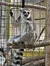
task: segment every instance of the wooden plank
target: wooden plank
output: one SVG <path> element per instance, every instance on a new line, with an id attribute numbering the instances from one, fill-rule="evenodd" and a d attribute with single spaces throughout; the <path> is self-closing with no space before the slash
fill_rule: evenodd
<path id="1" fill-rule="evenodd" d="M 36 20 L 45 20 L 45 18 L 35 18 L 37 19 L 33 19 Z"/>
<path id="2" fill-rule="evenodd" d="M 24 59 L 22 59 L 22 65 L 24 65 L 33 61 L 45 60 L 43 59 L 45 59 L 45 55 L 41 55 L 43 56 L 37 56 L 31 57 L 27 57 Z M 8 62 L 11 62 L 12 60 L 13 59 L 9 58 L 5 60 Z"/>
<path id="3" fill-rule="evenodd" d="M 32 61 L 28 63 L 27 63 L 24 65 L 21 66 L 36 66 L 43 65 L 41 66 L 45 65 L 45 61 L 43 60 L 39 60 L 41 61 Z"/>
<path id="4" fill-rule="evenodd" d="M 36 61 L 40 60 L 45 59 L 45 55 L 41 55 L 43 56 L 39 56 L 31 57 L 26 57 L 26 58 L 22 60 L 22 63 L 23 65 L 32 61 Z"/>
<path id="5" fill-rule="evenodd" d="M 28 48 L 32 49 L 33 48 L 41 47 L 50 46 L 50 40 L 46 40 L 42 41 L 38 42 L 38 41 L 33 44 L 24 44 L 20 43 L 16 44 L 18 43 L 11 44 L 7 44 L 7 46 L 12 48 L 17 49 L 21 47 L 26 48 L 24 49 Z"/>
<path id="6" fill-rule="evenodd" d="M 45 6 L 37 5 L 32 5 L 28 4 L 30 5 L 25 5 L 26 8 L 32 8 L 39 9 L 46 10 L 46 7 Z M 22 5 L 10 3 L 6 2 L 1 2 L 0 0 L 0 5 L 8 6 L 11 7 L 9 6 L 14 7 L 22 7 Z"/>
<path id="7" fill-rule="evenodd" d="M 50 40 L 50 0 L 47 0 L 47 7 L 46 20 L 46 39 Z M 46 66 L 50 66 L 50 46 L 49 46 L 47 47 L 46 48 L 46 53 L 45 56 L 46 54 L 45 60 L 46 58 L 45 65 Z"/>
<path id="8" fill-rule="evenodd" d="M 28 50 L 27 52 L 27 50 L 23 52 L 23 57 L 30 57 L 35 56 L 39 56 L 39 50 L 37 51 L 30 51 Z M 40 50 L 40 55 L 43 55 L 45 53 L 44 49 L 42 50 Z"/>

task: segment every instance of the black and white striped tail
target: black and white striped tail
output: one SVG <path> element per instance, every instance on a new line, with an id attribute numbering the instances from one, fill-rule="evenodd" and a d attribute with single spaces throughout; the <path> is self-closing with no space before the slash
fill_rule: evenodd
<path id="1" fill-rule="evenodd" d="M 24 49 L 23 51 L 23 49 L 19 49 L 16 53 L 17 54 L 12 57 L 13 61 L 11 62 L 13 62 L 13 66 L 22 66 L 22 58 Z"/>

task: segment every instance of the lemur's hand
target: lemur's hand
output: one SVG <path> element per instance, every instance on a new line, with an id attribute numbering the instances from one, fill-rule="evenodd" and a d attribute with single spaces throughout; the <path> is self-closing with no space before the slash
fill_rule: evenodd
<path id="1" fill-rule="evenodd" d="M 12 26 L 15 27 L 19 26 L 20 25 L 19 21 L 20 23 L 20 17 L 21 19 L 20 14 L 18 18 L 18 15 L 15 19 L 15 15 L 13 9 L 15 8 L 11 8 L 10 10 L 11 22 Z"/>
<path id="2" fill-rule="evenodd" d="M 12 18 L 13 14 L 12 9 L 10 9 L 10 15 Z"/>
<path id="3" fill-rule="evenodd" d="M 15 19 L 14 16 L 12 9 L 11 7 L 10 12 L 10 16 L 14 19 Z"/>

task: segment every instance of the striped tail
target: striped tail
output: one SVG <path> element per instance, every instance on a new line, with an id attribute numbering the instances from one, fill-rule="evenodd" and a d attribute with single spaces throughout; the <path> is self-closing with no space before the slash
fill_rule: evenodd
<path id="1" fill-rule="evenodd" d="M 24 49 L 20 49 L 15 53 L 17 54 L 13 53 L 12 54 L 13 56 L 12 57 L 13 66 L 22 66 L 22 58 Z M 13 54 L 14 54 L 15 55 L 13 55 Z"/>

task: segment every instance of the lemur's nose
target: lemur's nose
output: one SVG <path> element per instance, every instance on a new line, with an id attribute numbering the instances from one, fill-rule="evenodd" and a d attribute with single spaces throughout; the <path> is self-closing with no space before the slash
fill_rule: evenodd
<path id="1" fill-rule="evenodd" d="M 28 14 L 23 15 L 26 17 L 28 17 Z"/>
<path id="2" fill-rule="evenodd" d="M 28 17 L 29 13 L 30 12 L 27 12 L 23 15 L 26 17 Z"/>

